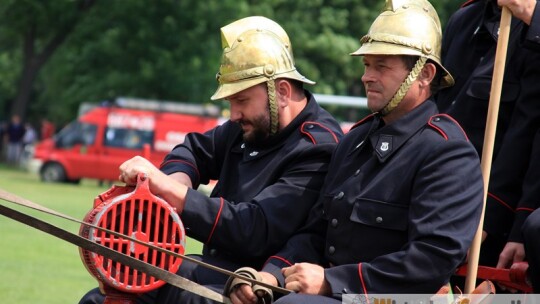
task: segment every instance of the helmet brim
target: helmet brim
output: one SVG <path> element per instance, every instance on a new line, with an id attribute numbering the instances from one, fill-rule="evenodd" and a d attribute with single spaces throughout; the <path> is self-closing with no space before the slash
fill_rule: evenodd
<path id="1" fill-rule="evenodd" d="M 211 100 L 218 100 L 226 98 L 249 88 L 265 82 L 269 80 L 268 78 L 264 77 L 255 77 L 257 78 L 246 79 L 235 82 L 225 83 L 220 83 L 215 93 L 212 95 Z M 277 73 L 275 78 L 284 78 L 297 80 L 307 84 L 311 85 L 315 84 L 315 82 L 306 78 L 297 71 L 293 69 L 293 71 L 288 72 L 277 75 Z"/>

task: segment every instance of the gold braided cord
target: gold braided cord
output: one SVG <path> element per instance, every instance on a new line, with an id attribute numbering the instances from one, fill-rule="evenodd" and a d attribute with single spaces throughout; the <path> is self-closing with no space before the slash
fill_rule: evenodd
<path id="1" fill-rule="evenodd" d="M 402 100 L 410 88 L 412 84 L 417 78 L 422 69 L 427 61 L 427 57 L 420 57 L 417 61 L 415 65 L 405 80 L 400 86 L 398 90 L 387 105 L 382 109 L 381 114 L 386 115 L 396 108 Z"/>
<path id="2" fill-rule="evenodd" d="M 255 78 L 263 76 L 267 77 L 271 76 L 275 78 L 278 75 L 295 71 L 295 69 L 291 69 L 279 72 L 271 75 L 267 75 L 267 72 L 264 70 L 268 68 L 265 66 L 261 66 L 234 72 L 223 74 L 219 73 L 215 76 L 220 84 L 228 83 L 232 83 L 237 81 Z"/>
<path id="3" fill-rule="evenodd" d="M 269 79 L 267 82 L 268 94 L 269 101 L 270 117 L 270 134 L 273 135 L 277 133 L 278 129 L 278 108 L 276 98 L 276 94 L 275 83 L 273 79 Z"/>
<path id="4" fill-rule="evenodd" d="M 435 55 L 433 48 L 430 44 L 420 39 L 415 39 L 413 38 L 394 35 L 383 33 L 372 33 L 362 37 L 360 41 L 362 44 L 365 43 L 379 42 L 391 44 L 399 46 L 405 46 L 411 49 L 415 49 L 422 53 L 426 55 Z"/>

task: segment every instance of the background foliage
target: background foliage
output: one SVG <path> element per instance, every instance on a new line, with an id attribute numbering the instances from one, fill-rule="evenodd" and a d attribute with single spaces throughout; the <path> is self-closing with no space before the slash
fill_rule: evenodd
<path id="1" fill-rule="evenodd" d="M 132 0 L 128 1 L 78 0 L 2 0 L 0 4 L 0 120 L 6 120 L 11 113 L 18 113 L 32 122 L 46 116 L 60 125 L 74 118 L 80 102 L 97 101 L 123 96 L 206 103 L 216 87 L 214 76 L 219 66 L 220 54 L 220 27 L 239 18 L 252 15 L 264 15 L 280 23 L 291 36 L 297 66 L 303 74 L 318 82 L 311 90 L 317 93 L 345 95 L 362 95 L 362 86 L 359 80 L 362 67 L 360 61 L 347 55 L 359 47 L 359 38 L 365 33 L 383 5 L 383 0 L 210 0 L 206 1 L 188 0 Z M 450 14 L 456 10 L 464 0 L 433 0 L 444 25 Z"/>

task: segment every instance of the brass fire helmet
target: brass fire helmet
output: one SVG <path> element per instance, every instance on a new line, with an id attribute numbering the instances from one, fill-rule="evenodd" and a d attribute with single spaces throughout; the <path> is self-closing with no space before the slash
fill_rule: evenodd
<path id="1" fill-rule="evenodd" d="M 404 96 L 418 75 L 428 58 L 436 63 L 441 70 L 442 76 L 439 84 L 441 88 L 454 85 L 454 80 L 450 73 L 442 66 L 440 57 L 441 53 L 442 32 L 439 18 L 433 6 L 426 0 L 386 0 L 385 8 L 372 24 L 367 35 L 361 38 L 361 47 L 350 55 L 352 56 L 371 55 L 405 55 L 420 56 L 418 62 L 393 98 L 381 112 L 385 115 L 396 107 Z"/>
<path id="2" fill-rule="evenodd" d="M 280 25 L 270 19 L 259 16 L 254 16 L 241 19 L 221 28 L 223 52 L 219 71 L 216 77 L 219 85 L 211 100 L 222 99 L 259 84 L 267 82 L 271 123 L 271 134 L 276 134 L 278 126 L 278 117 L 277 104 L 275 98 L 275 79 L 280 78 L 294 79 L 309 84 L 316 84 L 302 75 L 295 69 L 292 47 L 288 35 Z"/>

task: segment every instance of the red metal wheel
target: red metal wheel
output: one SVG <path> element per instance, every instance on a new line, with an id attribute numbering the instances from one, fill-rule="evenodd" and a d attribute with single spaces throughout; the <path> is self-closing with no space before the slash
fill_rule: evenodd
<path id="1" fill-rule="evenodd" d="M 185 233 L 183 225 L 175 209 L 162 199 L 149 192 L 148 181 L 140 175 L 136 188 L 115 186 L 97 197 L 94 202 L 94 209 L 87 214 L 84 220 L 85 222 L 123 234 L 144 242 L 181 254 L 185 253 Z M 165 282 L 87 250 L 80 249 L 81 258 L 87 269 L 93 276 L 102 282 L 120 291 L 132 293 L 144 293 L 162 286 Z M 80 235 L 102 245 L 174 273 L 179 269 L 182 260 L 139 244 L 130 240 L 121 238 L 82 224 L 80 231 Z"/>

